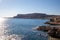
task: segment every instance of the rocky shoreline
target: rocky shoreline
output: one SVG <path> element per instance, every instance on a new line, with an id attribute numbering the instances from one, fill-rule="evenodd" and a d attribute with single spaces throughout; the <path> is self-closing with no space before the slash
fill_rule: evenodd
<path id="1" fill-rule="evenodd" d="M 37 30 L 47 32 L 49 36 L 57 38 L 60 38 L 60 28 L 55 27 L 43 26 L 38 26 L 40 27 L 36 28 Z"/>
<path id="2" fill-rule="evenodd" d="M 49 26 L 38 26 L 38 28 L 36 28 L 36 30 L 41 31 L 47 32 L 49 37 L 51 37 L 52 40 L 56 40 L 54 39 L 55 37 L 56 39 L 57 40 L 59 39 L 60 40 L 60 30 L 60 26 L 57 25 L 60 25 L 60 21 L 58 21 L 60 20 L 57 16 L 57 18 L 54 17 L 54 18 L 49 21 L 51 22 L 47 22 L 44 24 L 49 24 Z M 50 26 L 50 25 L 54 25 L 54 26 Z M 57 26 L 55 26 L 55 25 L 56 25 Z M 49 40 L 50 40 L 50 39 L 49 38 Z M 57 20 L 57 19 L 58 19 L 58 20 Z"/>

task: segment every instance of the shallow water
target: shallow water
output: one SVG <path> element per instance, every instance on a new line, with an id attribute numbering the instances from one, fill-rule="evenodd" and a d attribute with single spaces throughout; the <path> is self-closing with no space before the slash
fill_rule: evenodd
<path id="1" fill-rule="evenodd" d="M 19 19 L 13 18 L 15 19 L 10 19 L 0 18 L 0 40 L 47 40 L 48 38 L 46 32 L 45 32 L 34 30 L 32 29 L 34 28 L 41 25 L 46 25 L 43 23 L 47 21 L 48 20 L 36 19 Z"/>

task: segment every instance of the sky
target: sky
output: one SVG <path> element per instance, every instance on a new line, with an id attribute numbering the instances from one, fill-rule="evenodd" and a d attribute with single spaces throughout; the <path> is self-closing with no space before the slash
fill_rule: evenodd
<path id="1" fill-rule="evenodd" d="M 22 14 L 35 13 L 44 13 L 50 15 L 60 15 L 60 0 L 0 0 L 0 17 L 10 17 L 14 16 L 18 14 Z"/>

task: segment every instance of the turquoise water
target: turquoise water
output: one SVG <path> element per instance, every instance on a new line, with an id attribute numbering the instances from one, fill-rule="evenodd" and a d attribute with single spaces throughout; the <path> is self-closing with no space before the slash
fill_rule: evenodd
<path id="1" fill-rule="evenodd" d="M 44 22 L 48 21 L 47 20 L 37 19 L 19 19 L 13 18 L 15 19 L 4 19 L 2 20 L 1 18 L 0 23 L 0 39 L 3 40 L 47 40 L 48 38 L 46 32 L 39 31 L 32 29 L 35 28 L 38 26 L 45 25 Z"/>

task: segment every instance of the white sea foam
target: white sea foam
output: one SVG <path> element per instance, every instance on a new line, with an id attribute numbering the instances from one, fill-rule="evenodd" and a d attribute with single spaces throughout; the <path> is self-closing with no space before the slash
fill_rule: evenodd
<path id="1" fill-rule="evenodd" d="M 39 26 L 34 27 L 36 28 L 31 28 L 34 30 L 36 30 Z"/>
<path id="2" fill-rule="evenodd" d="M 8 35 L 10 36 L 6 35 L 0 36 L 0 40 L 21 40 L 22 37 L 18 35 L 12 34 L 14 35 Z"/>

